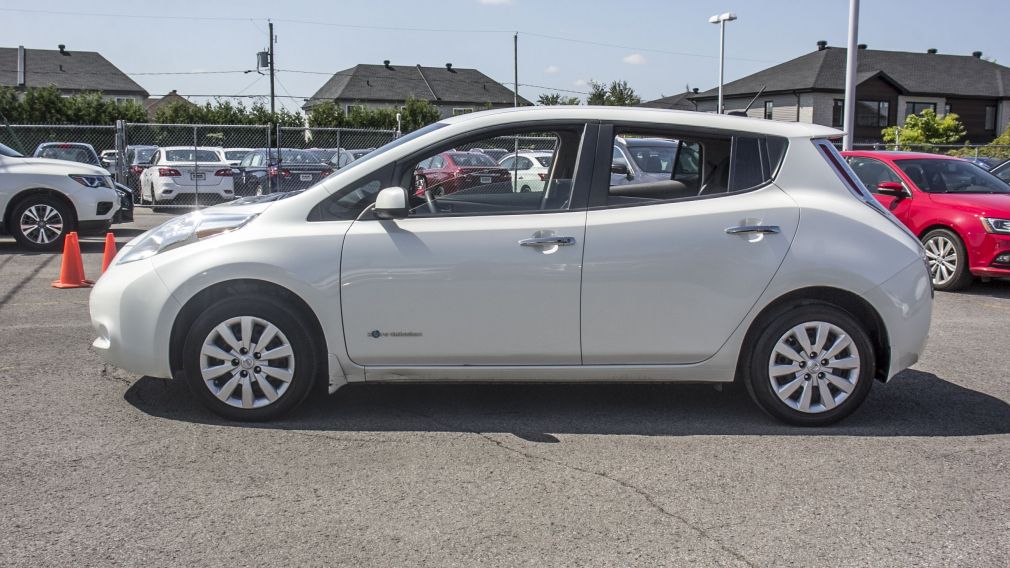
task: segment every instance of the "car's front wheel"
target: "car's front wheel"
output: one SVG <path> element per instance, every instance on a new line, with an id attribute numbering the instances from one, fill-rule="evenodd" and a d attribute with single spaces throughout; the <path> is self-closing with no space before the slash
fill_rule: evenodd
<path id="1" fill-rule="evenodd" d="M 312 389 L 317 368 L 315 348 L 311 334 L 293 309 L 266 295 L 244 294 L 215 303 L 195 319 L 187 334 L 183 349 L 185 379 L 193 393 L 215 413 L 232 420 L 257 421 L 273 419 L 289 411 L 302 402 Z"/>
<path id="2" fill-rule="evenodd" d="M 67 205 L 55 198 L 44 194 L 28 196 L 16 206 L 11 217 L 12 224 L 11 233 L 20 245 L 32 251 L 49 251 L 58 250 L 67 234 L 74 229 L 74 219 Z"/>
<path id="3" fill-rule="evenodd" d="M 967 287 L 972 283 L 973 277 L 968 268 L 968 259 L 966 249 L 960 238 L 952 231 L 945 229 L 936 229 L 926 234 L 922 239 L 931 275 L 933 286 L 936 290 L 945 291 L 956 291 Z"/>
<path id="4" fill-rule="evenodd" d="M 782 310 L 770 319 L 759 323 L 762 327 L 744 362 L 744 380 L 750 394 L 760 407 L 775 417 L 794 425 L 817 426 L 830 424 L 850 415 L 863 401 L 871 388 L 874 372 L 874 352 L 867 330 L 847 312 L 829 304 L 811 303 Z"/>

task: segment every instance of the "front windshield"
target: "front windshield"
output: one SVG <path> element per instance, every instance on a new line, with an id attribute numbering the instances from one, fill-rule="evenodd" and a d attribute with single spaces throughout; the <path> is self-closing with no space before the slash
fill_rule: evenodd
<path id="1" fill-rule="evenodd" d="M 929 193 L 1003 193 L 1010 194 L 1010 186 L 988 172 L 968 162 L 952 159 L 924 159 L 906 159 L 894 160 L 898 166 L 920 190 Z"/>
<path id="2" fill-rule="evenodd" d="M 22 157 L 24 156 L 20 153 L 5 145 L 0 144 L 0 155 L 8 157 Z"/>
<path id="3" fill-rule="evenodd" d="M 230 151 L 225 151 L 225 156 L 227 160 L 241 160 L 251 151 L 247 150 L 232 150 Z"/>
<path id="4" fill-rule="evenodd" d="M 435 122 L 395 139 L 387 144 L 376 149 L 358 158 L 349 165 L 350 168 L 354 168 L 366 163 L 383 154 L 417 138 L 424 135 L 446 126 L 443 122 Z"/>
<path id="5" fill-rule="evenodd" d="M 673 170 L 673 165 L 676 154 L 677 146 L 673 145 L 656 145 L 652 146 L 638 145 L 633 146 L 629 144 L 628 149 L 637 165 L 644 171 L 648 173 L 662 173 L 671 174 Z"/>

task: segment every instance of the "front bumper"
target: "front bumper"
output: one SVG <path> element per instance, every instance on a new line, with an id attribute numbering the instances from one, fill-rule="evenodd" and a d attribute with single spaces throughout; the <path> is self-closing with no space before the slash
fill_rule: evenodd
<path id="1" fill-rule="evenodd" d="M 1010 263 L 995 263 L 997 257 L 1010 254 L 1010 235 L 991 233 L 980 233 L 976 239 L 969 241 L 971 248 L 969 255 L 970 264 L 969 269 L 973 275 L 984 277 L 1010 277 Z"/>
<path id="2" fill-rule="evenodd" d="M 171 325 L 181 308 L 157 274 L 150 260 L 146 259 L 122 265 L 113 264 L 98 280 L 91 292 L 89 303 L 92 324 L 97 336 L 92 345 L 106 362 L 130 372 L 155 377 L 170 378 L 169 343 Z"/>

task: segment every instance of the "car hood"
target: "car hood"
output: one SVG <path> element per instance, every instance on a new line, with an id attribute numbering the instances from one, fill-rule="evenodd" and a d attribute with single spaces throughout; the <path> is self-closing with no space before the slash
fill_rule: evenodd
<path id="1" fill-rule="evenodd" d="M 947 193 L 943 194 L 930 194 L 933 203 L 941 206 L 958 209 L 966 212 L 983 216 L 997 216 L 1003 218 L 1010 218 L 1010 194 L 956 193 Z"/>
<path id="2" fill-rule="evenodd" d="M 42 158 L 35 158 L 25 157 L 20 159 L 24 165 L 35 166 L 46 169 L 46 173 L 61 173 L 80 175 L 105 176 L 110 175 L 108 170 L 100 167 L 71 161 Z M 57 169 L 61 171 L 53 171 Z"/>

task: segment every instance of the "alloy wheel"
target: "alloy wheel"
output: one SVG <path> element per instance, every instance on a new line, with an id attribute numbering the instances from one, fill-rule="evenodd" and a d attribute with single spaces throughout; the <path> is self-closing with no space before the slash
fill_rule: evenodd
<path id="1" fill-rule="evenodd" d="M 204 383 L 213 395 L 229 406 L 245 409 L 265 407 L 277 401 L 288 389 L 294 376 L 295 364 L 295 355 L 289 340 L 275 325 L 264 319 L 252 316 L 240 316 L 228 319 L 212 329 L 205 339 L 200 352 L 200 370 Z"/>
<path id="2" fill-rule="evenodd" d="M 832 410 L 844 402 L 855 389 L 860 376 L 860 357 L 856 344 L 844 330 L 833 324 L 821 321 L 813 321 L 800 324 L 788 330 L 776 343 L 769 360 L 768 373 L 772 389 L 782 403 L 799 412 L 815 414 Z"/>
<path id="3" fill-rule="evenodd" d="M 20 220 L 20 228 L 24 237 L 37 244 L 44 245 L 56 241 L 62 234 L 64 226 L 64 219 L 57 209 L 47 204 L 42 203 L 28 207 L 22 214 Z"/>
<path id="4" fill-rule="evenodd" d="M 928 239 L 924 245 L 932 281 L 934 285 L 941 286 L 950 282 L 956 275 L 959 261 L 957 247 L 947 236 L 937 235 Z"/>

